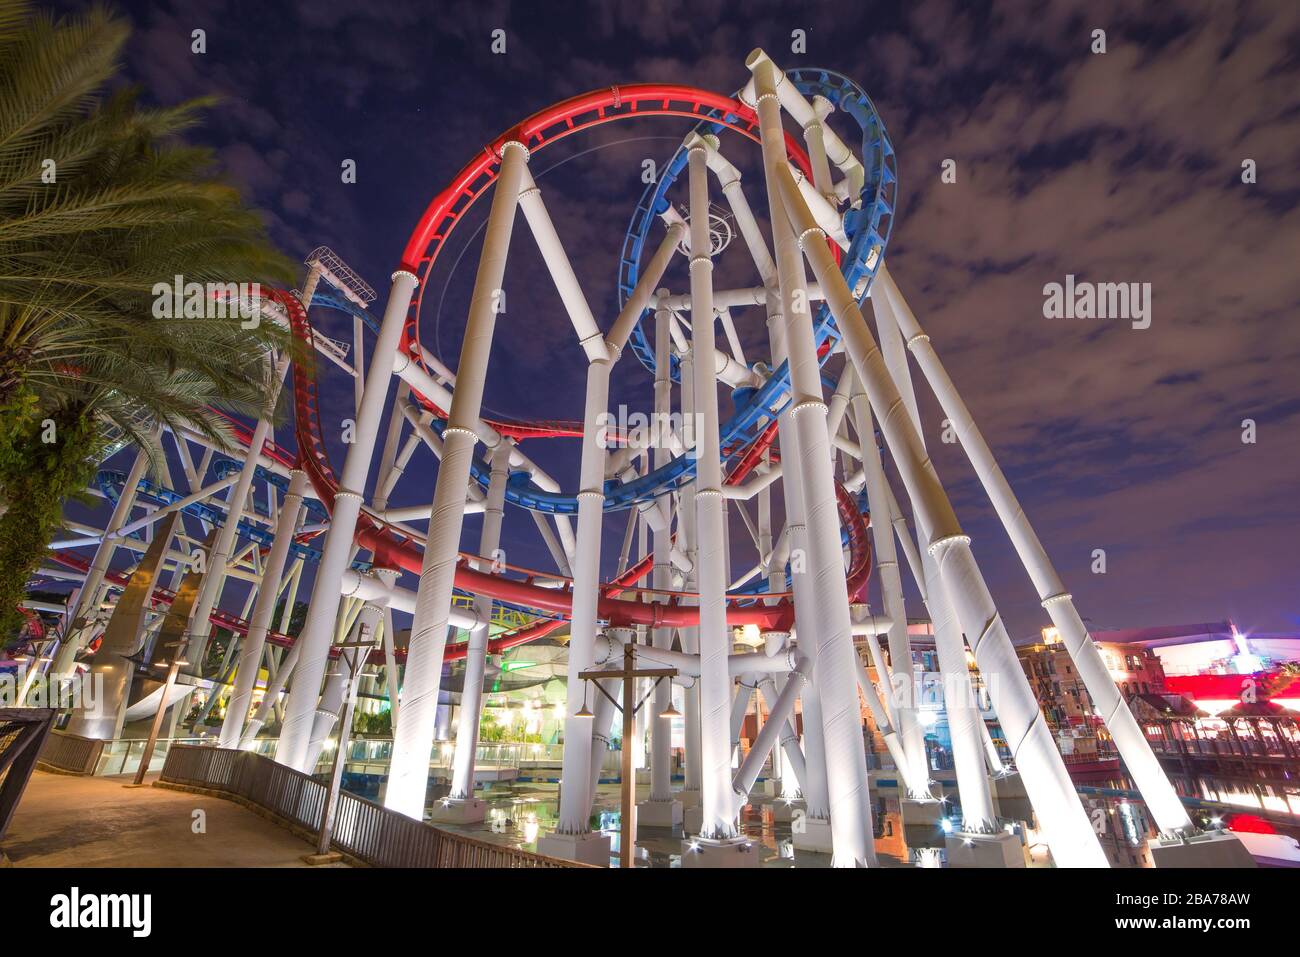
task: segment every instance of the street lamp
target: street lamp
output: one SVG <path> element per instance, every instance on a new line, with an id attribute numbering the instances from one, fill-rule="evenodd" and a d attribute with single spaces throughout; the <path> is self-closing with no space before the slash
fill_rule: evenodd
<path id="1" fill-rule="evenodd" d="M 368 658 L 367 651 L 377 644 L 370 625 L 364 622 L 359 626 L 357 640 L 335 644 L 340 650 L 338 661 L 340 667 L 346 662 L 348 670 L 346 691 L 339 715 L 338 740 L 334 755 L 330 781 L 327 787 L 316 854 L 303 856 L 308 864 L 330 863 L 342 857 L 329 850 L 341 786 L 341 777 L 344 766 L 359 682 L 358 677 Z M 357 649 L 349 658 L 343 649 Z"/>
<path id="2" fill-rule="evenodd" d="M 619 670 L 582 671 L 578 677 L 584 681 L 584 706 L 575 716 L 587 716 L 591 714 L 586 705 L 586 682 L 594 680 L 596 689 L 607 698 L 622 714 L 620 860 L 620 868 L 634 867 L 635 819 L 635 773 L 632 766 L 632 743 L 635 715 L 654 692 L 660 680 L 677 675 L 675 668 L 636 669 L 635 664 L 637 644 L 630 640 L 624 646 L 623 668 Z M 623 678 L 623 704 L 634 700 L 636 678 L 650 677 L 655 679 L 646 695 L 631 707 L 621 705 L 599 684 L 602 679 Z M 676 714 L 670 703 L 669 709 L 661 713 L 660 717 L 669 717 Z"/>
<path id="3" fill-rule="evenodd" d="M 181 666 L 188 663 L 184 658 L 189 642 L 190 633 L 186 632 L 178 641 L 163 644 L 163 648 L 173 649 L 173 658 L 169 665 L 167 675 L 162 688 L 162 693 L 138 768 L 132 783 L 127 787 L 140 787 L 149 768 L 162 722 L 169 705 L 171 695 Z"/>

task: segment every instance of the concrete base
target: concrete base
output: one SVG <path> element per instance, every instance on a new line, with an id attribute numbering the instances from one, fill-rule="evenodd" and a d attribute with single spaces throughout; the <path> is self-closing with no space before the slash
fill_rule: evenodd
<path id="1" fill-rule="evenodd" d="M 941 823 L 948 813 L 946 804 L 939 800 L 919 801 L 903 798 L 899 803 L 904 825 L 904 834 L 907 845 L 914 848 L 927 847 L 944 847 L 944 834 Z"/>
<path id="2" fill-rule="evenodd" d="M 658 828 L 669 829 L 683 825 L 683 809 L 680 802 L 671 799 L 666 801 L 660 801 L 648 800 L 637 804 L 637 826 L 645 828 Z"/>
<path id="3" fill-rule="evenodd" d="M 487 803 L 481 799 L 472 797 L 465 799 L 452 799 L 446 798 L 435 801 L 431 807 L 430 820 L 432 824 L 472 824 L 481 823 L 486 819 Z"/>
<path id="4" fill-rule="evenodd" d="M 1002 832 L 987 834 L 954 832 L 945 836 L 945 844 L 948 866 L 954 868 L 1025 868 L 1023 843 L 1019 835 Z"/>
<path id="5" fill-rule="evenodd" d="M 760 866 L 758 847 L 752 841 L 742 838 L 715 841 L 701 838 L 696 838 L 683 841 L 681 863 L 682 868 L 756 868 Z"/>
<path id="6" fill-rule="evenodd" d="M 697 804 L 693 806 L 688 806 L 684 808 L 682 826 L 686 833 L 695 834 L 699 833 L 702 829 L 702 807 Z"/>
<path id="7" fill-rule="evenodd" d="M 1175 840 L 1164 841 L 1160 840 L 1150 841 L 1149 846 L 1155 868 L 1253 868 L 1258 866 L 1253 856 L 1237 836 L 1225 831 L 1209 831 L 1194 836 L 1185 841 Z"/>
<path id="8" fill-rule="evenodd" d="M 1019 772 L 991 778 L 994 803 L 999 817 L 1015 821 L 1032 821 L 1035 815 Z"/>
<path id="9" fill-rule="evenodd" d="M 830 854 L 833 849 L 831 830 L 829 819 L 818 819 L 805 816 L 800 827 L 795 829 L 792 835 L 792 844 L 795 849 L 810 852 Z"/>
<path id="10" fill-rule="evenodd" d="M 603 834 L 591 832 L 579 835 L 569 835 L 554 833 L 540 837 L 537 843 L 537 853 L 548 856 L 604 867 L 609 867 L 611 850 L 611 839 Z"/>
<path id="11" fill-rule="evenodd" d="M 682 805 L 685 808 L 695 807 L 701 805 L 701 792 L 697 789 L 685 789 L 676 793 L 675 797 Z"/>
<path id="12" fill-rule="evenodd" d="M 996 798 L 1018 798 L 1022 799 L 1028 797 L 1024 784 L 1018 772 L 991 777 L 992 790 Z"/>
<path id="13" fill-rule="evenodd" d="M 770 813 L 775 823 L 792 823 L 798 815 L 806 814 L 806 803 L 801 799 L 795 799 L 789 802 L 779 799 L 763 805 L 764 811 Z"/>
<path id="14" fill-rule="evenodd" d="M 337 852 L 328 852 L 324 854 L 317 854 L 303 855 L 301 859 L 307 864 L 311 866 L 319 866 L 340 863 L 343 859 L 343 855 Z"/>

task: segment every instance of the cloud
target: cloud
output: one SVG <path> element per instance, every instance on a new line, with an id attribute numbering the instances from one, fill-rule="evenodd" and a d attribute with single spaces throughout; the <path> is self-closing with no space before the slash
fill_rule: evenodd
<path id="1" fill-rule="evenodd" d="M 1300 6 L 1290 3 L 1134 5 L 1121 2 L 1044 2 L 977 8 L 951 0 L 857 8 L 662 0 L 638 4 L 420 4 L 334 0 L 256 6 L 205 1 L 141 5 L 127 74 L 163 103 L 215 91 L 225 98 L 200 135 L 268 217 L 275 238 L 296 256 L 328 243 L 381 291 L 420 210 L 495 135 L 541 107 L 586 90 L 639 81 L 680 82 L 729 93 L 745 82 L 744 56 L 760 44 L 786 65 L 822 65 L 856 78 L 872 96 L 898 149 L 901 205 L 889 256 L 891 268 L 1085 612 L 1100 624 L 1141 625 L 1234 616 L 1246 628 L 1293 625 L 1300 415 L 1293 383 L 1300 379 L 1300 82 Z M 638 119 L 549 145 L 531 164 L 600 325 L 612 321 L 621 237 L 640 191 L 640 161 L 666 159 L 691 124 Z M 517 223 L 486 402 L 501 416 L 575 418 L 581 410 L 584 364 L 571 327 L 522 219 Z M 939 441 L 941 410 L 920 388 L 928 442 L 1014 634 L 1032 633 L 1043 613 L 961 452 Z M 486 207 L 482 202 L 459 225 L 428 284 L 421 337 L 455 366 Z M 1151 283 L 1154 321 L 1144 332 L 1119 321 L 1043 319 L 1043 286 L 1069 273 L 1083 280 Z M 729 135 L 723 146 L 745 174 L 746 191 L 761 221 L 768 215 L 755 147 Z M 576 443 L 536 443 L 530 451 L 569 488 L 576 479 Z M 629 355 L 619 369 L 615 398 L 646 406 L 651 378 Z M 764 356 L 766 332 L 758 309 L 735 314 L 750 359 Z M 737 245 L 718 265 L 719 283 L 756 282 Z M 327 414 L 346 416 L 352 389 L 328 369 Z M 400 505 L 429 498 L 432 462 L 395 499 Z M 544 563 L 530 520 L 506 527 Z M 348 339 L 351 323 L 325 313 L 317 318 L 327 333 Z M 208 54 L 189 54 L 190 29 L 208 29 Z M 1111 555 L 1107 576 L 1088 572 L 1093 548 Z M 789 53 L 790 31 L 807 30 L 808 55 Z M 341 159 L 357 160 L 358 183 L 340 183 Z M 489 33 L 507 30 L 508 54 L 492 55 Z M 1241 443 L 1241 419 L 1257 420 L 1258 443 Z M 957 183 L 940 183 L 940 163 L 957 160 Z M 1089 51 L 1096 28 L 1107 30 L 1107 53 Z M 1256 161 L 1258 183 L 1241 182 L 1243 159 Z M 750 560 L 736 527 L 737 563 Z M 839 114 L 830 121 L 845 136 L 853 127 Z M 680 263 L 666 282 L 686 288 Z"/>

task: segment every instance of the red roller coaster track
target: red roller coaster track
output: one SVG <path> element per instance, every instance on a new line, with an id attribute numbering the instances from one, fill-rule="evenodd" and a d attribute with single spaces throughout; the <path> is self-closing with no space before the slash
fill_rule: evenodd
<path id="1" fill-rule="evenodd" d="M 523 143 L 533 153 L 564 137 L 612 121 L 646 116 L 679 117 L 718 123 L 758 143 L 758 122 L 754 111 L 736 99 L 690 87 L 670 84 L 636 84 L 585 93 L 540 111 L 504 133 L 482 150 L 428 206 L 408 241 L 401 266 L 421 277 L 418 294 L 404 328 L 401 347 L 421 368 L 425 365 L 419 345 L 418 318 L 426 279 L 449 235 L 468 209 L 496 180 L 502 146 L 513 139 Z M 295 424 L 299 449 L 296 464 L 305 470 L 321 503 L 331 512 L 338 485 L 321 436 L 311 326 L 301 302 L 291 293 L 275 290 L 271 296 L 286 309 L 293 332 L 305 347 L 294 376 Z M 650 598 L 619 598 L 649 572 L 654 558 L 649 555 L 603 586 L 597 614 L 615 624 L 678 627 L 698 626 L 699 608 L 683 603 L 686 593 L 640 592 Z M 529 572 L 522 581 L 477 571 L 464 557 L 456 571 L 455 584 L 463 590 L 563 616 L 571 614 L 571 583 L 562 589 L 533 584 L 533 578 L 555 576 Z M 363 511 L 354 540 L 374 553 L 376 565 L 421 573 L 422 553 L 419 544 L 403 531 Z M 871 552 L 865 524 L 850 493 L 838 488 L 838 505 L 850 545 L 849 594 L 854 599 L 864 590 L 870 574 Z M 752 599 L 729 598 L 728 623 L 788 631 L 794 617 L 790 596 L 782 595 L 772 604 L 739 605 Z M 516 439 L 582 435 L 578 423 L 484 420 L 502 434 Z M 547 636 L 566 624 L 563 619 L 546 619 L 488 642 L 492 653 Z M 736 485 L 750 473 L 777 436 L 774 422 L 755 439 L 726 481 Z M 804 173 L 811 173 L 807 156 L 787 132 L 786 144 L 789 157 Z M 241 633 L 247 629 L 245 621 L 217 611 L 213 622 Z M 444 418 L 447 412 L 413 389 L 412 395 L 427 409 Z M 466 642 L 447 646 L 446 660 L 465 657 Z M 279 645 L 293 644 L 290 637 L 273 633 L 267 639 Z M 156 600 L 166 603 L 171 595 L 159 593 Z M 235 430 L 246 444 L 248 430 Z"/>
<path id="2" fill-rule="evenodd" d="M 405 326 L 401 348 L 423 367 L 418 335 L 418 316 L 426 279 L 449 235 L 468 209 L 496 179 L 502 146 L 515 139 L 534 152 L 568 135 L 613 121 L 644 116 L 680 117 L 717 122 L 758 143 L 757 116 L 737 99 L 690 87 L 667 84 L 636 84 L 585 93 L 540 111 L 504 133 L 481 151 L 427 207 L 403 252 L 402 267 L 422 277 L 419 292 Z M 667 602 L 621 600 L 618 596 L 649 572 L 653 557 L 649 556 L 603 586 L 597 614 L 613 623 L 687 627 L 698 624 L 698 608 L 680 603 L 680 595 L 669 595 Z M 293 378 L 299 459 L 323 505 L 332 510 L 337 484 L 321 435 L 314 368 L 300 368 Z M 562 615 L 571 614 L 571 592 L 537 585 L 477 571 L 463 559 L 456 572 L 455 585 L 467 591 Z M 423 556 L 417 543 L 402 531 L 363 512 L 355 536 L 356 542 L 374 553 L 376 564 L 420 574 Z M 848 583 L 851 598 L 862 593 L 870 573 L 870 547 L 863 520 L 851 496 L 841 488 L 838 495 L 841 518 L 848 530 L 851 556 Z M 728 622 L 785 630 L 791 625 L 793 610 L 788 595 L 771 605 L 737 606 L 738 598 L 729 601 Z M 572 423 L 488 422 L 502 434 L 517 438 L 582 434 Z M 776 430 L 770 425 L 755 441 L 726 481 L 736 484 L 749 473 L 775 438 Z M 547 620 L 490 642 L 490 650 L 496 651 L 548 635 L 563 625 L 562 621 Z M 305 309 L 293 294 L 274 294 L 287 311 L 295 335 L 309 346 L 312 333 Z M 810 172 L 807 156 L 787 133 L 786 142 L 789 158 L 805 172 Z M 425 397 L 412 391 L 425 408 L 443 417 L 447 413 Z M 463 656 L 462 646 L 450 645 L 447 658 Z"/>

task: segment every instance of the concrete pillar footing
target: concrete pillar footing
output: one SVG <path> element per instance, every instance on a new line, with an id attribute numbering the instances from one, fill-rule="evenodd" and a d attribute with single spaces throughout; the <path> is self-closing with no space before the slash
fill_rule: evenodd
<path id="1" fill-rule="evenodd" d="M 471 824 L 483 822 L 486 817 L 487 803 L 480 798 L 471 797 L 463 799 L 443 798 L 435 801 L 432 806 L 429 821 L 435 825 L 440 823 L 453 824 Z"/>
<path id="2" fill-rule="evenodd" d="M 671 799 L 664 801 L 658 801 L 651 799 L 637 804 L 637 826 L 644 828 L 660 828 L 669 829 L 682 826 L 683 822 L 683 808 L 681 802 Z"/>
<path id="3" fill-rule="evenodd" d="M 687 868 L 755 868 L 760 866 L 760 859 L 757 845 L 751 840 L 744 838 L 732 838 L 720 840 L 705 839 L 696 837 L 683 840 L 681 866 Z"/>
<path id="4" fill-rule="evenodd" d="M 1224 831 L 1206 831 L 1184 839 L 1153 840 L 1149 846 L 1155 868 L 1251 868 L 1259 865 L 1241 840 L 1234 834 Z"/>
<path id="5" fill-rule="evenodd" d="M 537 853 L 548 856 L 605 867 L 610 865 L 611 839 L 606 835 L 596 832 L 572 835 L 553 833 L 542 836 L 537 842 Z"/>
<path id="6" fill-rule="evenodd" d="M 833 849 L 830 819 L 816 818 L 805 816 L 801 828 L 795 830 L 792 836 L 792 844 L 796 850 L 818 853 L 831 854 Z"/>
<path id="7" fill-rule="evenodd" d="M 949 868 L 1025 868 L 1023 841 L 1019 835 L 1003 831 L 991 834 L 971 833 L 956 831 L 945 836 L 945 849 Z"/>

